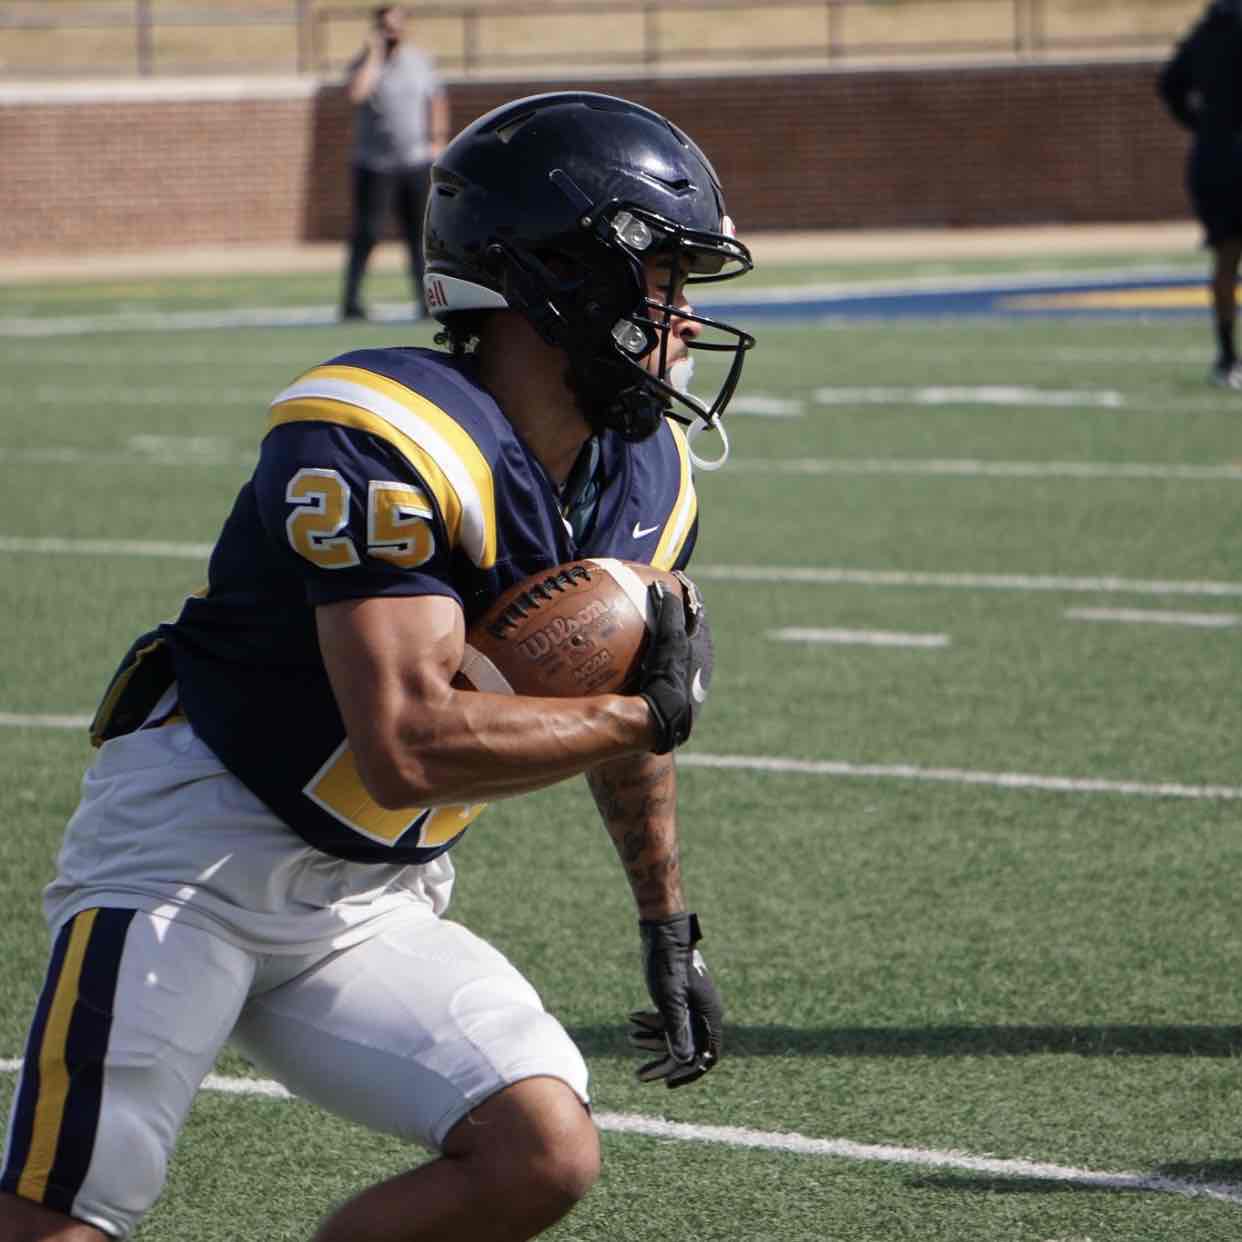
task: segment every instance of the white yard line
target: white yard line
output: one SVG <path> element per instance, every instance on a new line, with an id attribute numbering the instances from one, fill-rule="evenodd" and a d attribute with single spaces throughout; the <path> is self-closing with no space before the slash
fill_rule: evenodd
<path id="1" fill-rule="evenodd" d="M 1184 348 L 1162 348 L 1065 347 L 1009 346 L 990 341 L 987 350 L 988 359 L 1020 359 L 1027 363 L 1038 360 L 1114 366 L 1118 364 L 1137 365 L 1166 369 L 1172 364 L 1191 364 L 1202 367 L 1205 377 L 1211 360 L 1211 352 L 1201 346 Z M 921 344 L 903 341 L 903 355 L 912 358 L 924 357 L 943 362 L 948 355 L 944 347 L 931 342 Z M 944 331 L 954 331 L 954 324 L 945 324 Z M 965 356 L 966 351 L 957 349 L 956 356 Z"/>
<path id="2" fill-rule="evenodd" d="M 853 475 L 1010 478 L 1094 480 L 1099 479 L 1194 481 L 1242 481 L 1242 465 L 1185 465 L 1152 463 L 1051 461 L 1040 462 L 964 459 L 820 458 L 802 459 L 736 458 L 729 463 L 731 472 L 817 476 L 824 475 Z"/>
<path id="3" fill-rule="evenodd" d="M 870 764 L 836 760 L 810 760 L 768 756 L 728 755 L 681 751 L 678 757 L 679 767 L 749 771 L 819 777 L 889 779 L 1066 793 L 1109 794 L 1147 798 L 1169 798 L 1218 801 L 1242 800 L 1242 787 L 1219 785 L 1188 785 L 1172 782 L 1148 782 L 1099 778 L 1084 778 L 1012 772 L 994 772 L 952 768 L 933 768 L 907 764 Z M 92 716 L 85 714 L 38 715 L 0 713 L 0 727 L 75 729 L 88 727 Z"/>
<path id="4" fill-rule="evenodd" d="M 965 404 L 993 406 L 1075 408 L 1085 407 L 1120 408 L 1126 403 L 1123 394 L 1110 390 L 1053 390 L 1007 385 L 982 386 L 930 386 L 915 388 L 883 387 L 825 387 L 814 390 L 813 398 L 817 403 L 830 406 L 867 404 L 936 406 Z"/>
<path id="5" fill-rule="evenodd" d="M 93 467 L 108 466 L 132 467 L 155 466 L 175 468 L 200 467 L 254 467 L 255 453 L 243 454 L 214 453 L 170 449 L 160 450 L 145 450 L 140 453 L 98 453 L 75 448 L 22 450 L 0 448 L 0 463 L 41 466 L 84 465 Z"/>
<path id="6" fill-rule="evenodd" d="M 1198 274 L 1192 267 L 1144 266 L 1106 270 L 1060 270 L 951 274 L 939 273 L 804 284 L 719 289 L 699 309 L 727 308 L 736 302 L 794 306 L 832 300 L 847 302 L 885 296 L 966 292 L 1055 291 L 1084 284 L 1122 288 L 1140 279 L 1180 279 Z M 13 314 L 0 318 L 0 338 L 54 338 L 101 332 L 172 332 L 197 329 L 279 326 L 333 325 L 338 319 L 335 306 L 319 304 L 271 307 L 226 307 L 213 310 L 117 310 L 85 315 Z M 404 302 L 373 306 L 372 319 L 411 323 L 412 307 Z"/>
<path id="7" fill-rule="evenodd" d="M 734 1148 L 782 1152 L 805 1156 L 923 1167 L 958 1169 L 1004 1177 L 1054 1181 L 1106 1190 L 1152 1192 L 1191 1198 L 1204 1198 L 1242 1205 L 1242 1187 L 1226 1183 L 1206 1183 L 1154 1174 L 1100 1171 L 1031 1160 L 974 1156 L 961 1151 L 855 1142 L 851 1140 L 814 1138 L 793 1132 L 774 1132 L 742 1127 L 681 1123 L 636 1114 L 597 1112 L 593 1117 L 601 1131 L 685 1142 L 715 1144 Z M 202 1083 L 205 1090 L 284 1101 L 294 1098 L 288 1090 L 275 1081 L 210 1075 Z M 17 1073 L 22 1062 L 16 1059 L 0 1059 L 0 1073 Z"/>
<path id="8" fill-rule="evenodd" d="M 1037 357 L 1045 357 L 1053 361 L 1095 364 L 1113 366 L 1119 363 L 1167 368 L 1170 363 L 1181 363 L 1202 365 L 1206 373 L 1210 355 L 1203 347 L 1158 349 L 1097 347 L 1062 347 L 1049 350 L 989 348 L 989 357 L 1002 355 L 1030 360 Z"/>
<path id="9" fill-rule="evenodd" d="M 805 411 L 805 406 L 802 400 L 794 398 L 786 398 L 764 393 L 737 394 L 729 403 L 728 412 L 730 419 L 738 415 L 777 418 L 801 418 Z"/>
<path id="10" fill-rule="evenodd" d="M 703 308 L 741 303 L 797 304 L 810 301 L 868 299 L 880 296 L 903 296 L 910 293 L 1010 292 L 1016 289 L 1046 292 L 1055 292 L 1082 285 L 1125 288 L 1139 281 L 1181 280 L 1201 276 L 1201 269 L 1190 265 L 1172 267 L 1166 264 L 1142 264 L 1129 267 L 1069 269 L 1056 268 L 980 273 L 956 273 L 935 272 L 919 275 L 861 277 L 857 279 L 796 284 L 748 286 L 745 282 L 716 288 L 710 298 L 701 299 Z"/>
<path id="11" fill-rule="evenodd" d="M 716 1143 L 733 1147 L 790 1152 L 794 1154 L 893 1164 L 959 1169 L 999 1176 L 1048 1180 L 1121 1191 L 1145 1191 L 1208 1198 L 1242 1205 L 1242 1187 L 1231 1184 L 1207 1184 L 1155 1174 L 1098 1171 L 1027 1160 L 974 1156 L 964 1152 L 855 1142 L 847 1139 L 818 1139 L 794 1133 L 762 1131 L 739 1127 L 679 1123 L 628 1114 L 599 1113 L 595 1118 L 601 1130 L 673 1140 Z"/>
<path id="12" fill-rule="evenodd" d="M 36 364 L 40 371 L 48 365 L 61 364 L 71 369 L 64 373 L 69 376 L 84 364 L 80 347 L 72 345 L 61 346 L 45 345 L 40 347 L 36 358 L 20 345 L 0 345 L 0 354 L 6 365 L 15 366 Z M 270 375 L 273 363 L 284 360 L 295 372 L 306 367 L 306 353 L 304 345 L 281 351 L 264 349 L 261 356 L 239 355 L 230 350 L 229 370 L 236 378 L 246 369 L 260 369 L 265 376 Z M 162 367 L 177 365 L 220 365 L 219 345 L 201 345 L 179 341 L 170 342 L 159 350 L 159 362 Z M 91 358 L 90 367 L 92 375 L 98 378 L 101 372 L 111 369 L 120 369 L 128 373 L 133 371 L 135 358 L 127 351 L 112 350 Z M 931 349 L 930 353 L 940 357 L 942 351 Z"/>
<path id="13" fill-rule="evenodd" d="M 1242 597 L 1242 582 L 1146 580 L 1111 577 L 1069 577 L 1046 575 L 948 573 L 820 567 L 696 564 L 691 568 L 695 580 L 710 580 L 815 585 L 852 585 L 880 587 L 1106 593 L 1183 596 Z"/>
<path id="14" fill-rule="evenodd" d="M 1013 290 L 1054 291 L 1068 284 L 1126 285 L 1143 276 L 1180 278 L 1188 273 L 1181 269 L 1135 269 L 1107 271 L 1063 271 L 923 276 L 752 288 L 722 289 L 698 309 L 709 311 L 736 302 L 795 305 L 832 299 L 855 300 L 887 295 L 899 296 L 912 293 Z M 253 326 L 332 325 L 338 321 L 337 308 L 330 304 L 271 307 L 229 307 L 212 310 L 125 310 L 73 316 L 43 315 L 11 315 L 0 318 L 0 338 L 44 338 L 102 332 L 161 332 Z M 412 322 L 412 305 L 405 303 L 388 303 L 372 307 L 372 319 L 393 322 Z"/>
<path id="15" fill-rule="evenodd" d="M 207 560 L 214 545 L 207 543 L 179 543 L 159 541 L 74 539 L 57 537 L 21 537 L 0 535 L 0 552 L 102 556 L 163 557 L 175 559 Z"/>
<path id="16" fill-rule="evenodd" d="M 1065 610 L 1064 616 L 1068 619 L 1101 622 L 1111 622 L 1127 624 L 1152 624 L 1209 628 L 1231 628 L 1242 622 L 1242 615 L 1229 613 L 1204 613 L 1133 609 L 1103 609 L 1081 608 Z"/>
<path id="17" fill-rule="evenodd" d="M 767 631 L 766 636 L 774 641 L 886 647 L 942 648 L 949 646 L 950 640 L 947 634 L 924 633 L 904 633 L 883 631 L 830 628 L 784 627 Z"/>
<path id="18" fill-rule="evenodd" d="M 1094 480 L 1098 479 L 1242 482 L 1242 465 L 1226 464 L 1211 465 L 1111 462 L 1046 461 L 1040 462 L 964 459 L 834 458 L 742 458 L 731 459 L 729 472 L 816 477 L 825 476 L 869 476 Z M 0 448 L 0 462 L 29 465 L 192 466 L 253 466 L 255 451 L 238 452 L 225 443 L 178 443 L 177 437 L 152 437 L 150 441 L 131 446 L 131 451 L 98 451 L 76 447 Z M 773 409 L 747 415 L 762 417 L 796 417 Z"/>
<path id="19" fill-rule="evenodd" d="M 131 406 L 183 408 L 189 406 L 216 408 L 227 405 L 252 406 L 256 411 L 265 410 L 271 394 L 263 389 L 205 387 L 201 389 L 141 385 L 112 387 L 56 384 L 41 384 L 22 392 L 22 401 L 42 405 L 69 406 L 87 404 L 123 404 Z"/>
<path id="20" fill-rule="evenodd" d="M 66 730 L 85 728 L 91 723 L 92 716 L 84 714 L 24 714 L 0 712 L 0 726 L 11 727 L 40 728 Z"/>
<path id="21" fill-rule="evenodd" d="M 1242 582 L 1150 580 L 1111 577 L 1070 577 L 1044 575 L 951 573 L 850 568 L 703 564 L 694 566 L 695 579 L 813 585 L 849 585 L 912 588 L 1033 591 L 1080 593 L 1115 593 L 1168 596 L 1242 597 Z M 25 537 L 0 534 L 0 552 L 101 556 L 106 555 L 205 560 L 211 555 L 212 544 L 132 540 L 95 540 L 58 537 Z"/>
<path id="22" fill-rule="evenodd" d="M 995 772 L 948 768 L 932 768 L 906 764 L 868 764 L 830 760 L 806 760 L 765 756 L 721 755 L 693 752 L 678 752 L 678 767 L 780 773 L 819 777 L 843 777 L 902 780 L 1053 792 L 1114 794 L 1136 797 L 1223 801 L 1242 800 L 1242 787 L 1219 785 L 1186 785 L 1177 783 L 1066 777 L 1013 772 Z"/>
<path id="23" fill-rule="evenodd" d="M 15 316 L 0 318 L 0 338 L 43 339 L 101 333 L 160 333 L 209 329 L 261 327 L 327 326 L 336 324 L 339 318 L 337 307 L 326 305 L 225 308 L 217 310 L 119 311 L 95 315 L 63 316 Z M 384 304 L 372 306 L 370 313 L 371 320 L 410 325 L 414 325 L 412 304 Z"/>

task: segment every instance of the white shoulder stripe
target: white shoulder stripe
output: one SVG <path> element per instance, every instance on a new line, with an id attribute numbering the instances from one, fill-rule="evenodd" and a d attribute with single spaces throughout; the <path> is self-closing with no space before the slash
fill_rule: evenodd
<path id="1" fill-rule="evenodd" d="M 479 565 L 484 559 L 486 543 L 486 515 L 483 500 L 467 466 L 449 443 L 436 429 L 398 401 L 362 384 L 336 378 L 314 378 L 295 383 L 284 390 L 271 402 L 272 407 L 300 398 L 318 398 L 336 400 L 368 411 L 374 414 L 417 443 L 441 468 L 457 496 L 462 511 L 461 536 L 467 553 L 474 564 Z"/>

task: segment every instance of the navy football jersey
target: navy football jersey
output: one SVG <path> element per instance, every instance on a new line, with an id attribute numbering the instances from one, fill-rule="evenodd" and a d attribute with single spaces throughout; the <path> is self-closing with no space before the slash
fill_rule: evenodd
<path id="1" fill-rule="evenodd" d="M 179 619 L 160 628 L 172 651 L 181 708 L 200 735 L 234 774 L 307 842 L 330 854 L 355 861 L 426 862 L 451 847 L 483 806 L 385 810 L 370 798 L 359 775 L 318 648 L 314 611 L 319 604 L 373 596 L 442 594 L 459 601 L 468 627 L 507 587 L 536 572 L 584 556 L 609 556 L 669 569 L 685 567 L 697 532 L 697 505 L 685 436 L 670 420 L 646 441 L 629 445 L 611 432 L 597 437 L 597 503 L 577 542 L 562 512 L 556 488 L 490 396 L 474 379 L 472 362 L 431 350 L 397 348 L 354 352 L 312 369 L 276 397 L 254 475 L 241 491 L 211 556 L 208 591 L 187 600 Z"/>

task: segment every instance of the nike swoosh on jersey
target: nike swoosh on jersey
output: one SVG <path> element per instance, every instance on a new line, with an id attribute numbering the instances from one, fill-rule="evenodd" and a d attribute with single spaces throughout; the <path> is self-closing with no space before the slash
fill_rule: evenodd
<path id="1" fill-rule="evenodd" d="M 635 522 L 632 532 L 632 538 L 637 539 L 643 538 L 653 533 L 659 529 L 658 524 L 647 527 L 642 527 L 640 523 Z"/>
<path id="2" fill-rule="evenodd" d="M 702 670 L 698 669 L 695 673 L 691 686 L 691 694 L 695 702 L 701 704 L 705 702 L 707 697 L 707 691 L 703 684 L 702 677 Z"/>

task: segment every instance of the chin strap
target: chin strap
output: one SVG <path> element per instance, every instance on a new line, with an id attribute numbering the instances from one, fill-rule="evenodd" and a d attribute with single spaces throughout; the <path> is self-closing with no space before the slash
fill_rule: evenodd
<path id="1" fill-rule="evenodd" d="M 686 432 L 689 455 L 693 466 L 708 473 L 722 468 L 729 458 L 730 448 L 729 439 L 720 414 L 711 414 L 709 405 L 683 387 L 678 394 L 683 402 L 692 406 L 698 415 L 687 428 Z M 720 455 L 715 459 L 709 460 L 699 456 L 694 450 L 694 441 L 708 429 L 719 435 L 721 442 Z M 693 368 L 685 377 L 687 383 Z"/>
<path id="2" fill-rule="evenodd" d="M 705 418 L 694 422 L 687 430 L 687 440 L 690 459 L 695 467 L 707 472 L 715 471 L 723 467 L 729 458 L 730 446 L 727 432 L 719 415 L 709 420 Z M 714 431 L 719 435 L 721 442 L 720 454 L 716 459 L 710 460 L 700 457 L 695 451 L 694 442 L 699 435 L 708 430 Z"/>

